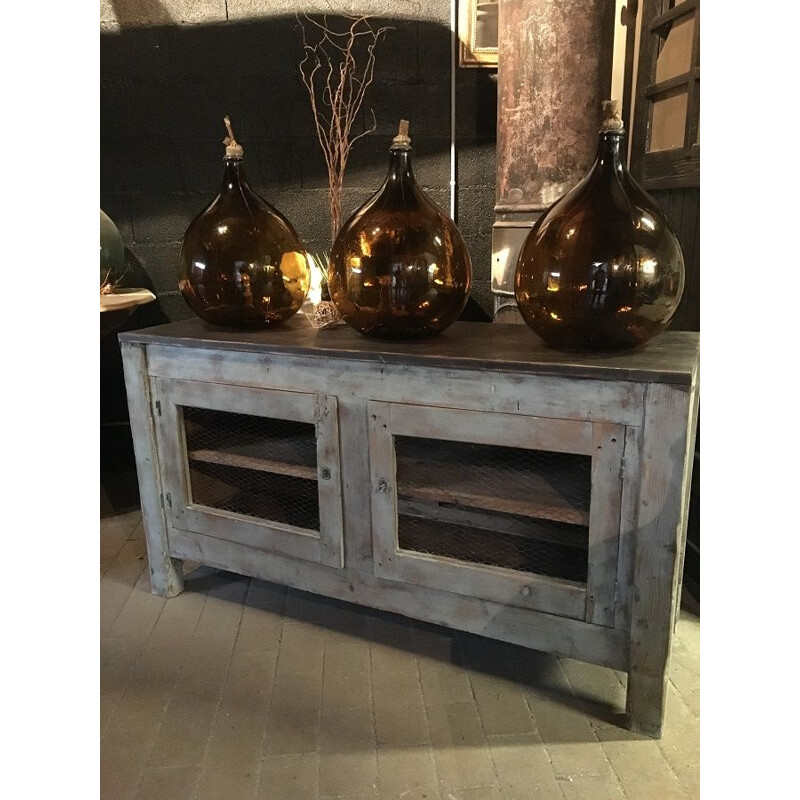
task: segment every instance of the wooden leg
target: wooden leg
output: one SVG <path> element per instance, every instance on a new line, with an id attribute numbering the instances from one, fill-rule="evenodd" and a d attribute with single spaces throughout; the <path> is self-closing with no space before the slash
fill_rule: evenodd
<path id="1" fill-rule="evenodd" d="M 169 556 L 167 525 L 162 500 L 162 491 L 150 394 L 150 384 L 146 361 L 146 354 L 142 345 L 123 343 L 121 347 L 122 352 L 129 411 L 139 485 L 143 524 L 146 538 L 151 579 L 151 591 L 155 594 L 166 597 L 173 597 L 183 590 L 182 562 Z"/>
<path id="2" fill-rule="evenodd" d="M 152 552 L 150 544 L 150 536 L 146 533 L 148 544 L 148 552 L 151 582 L 151 592 L 162 597 L 171 598 L 181 593 L 183 589 L 183 562 L 179 559 L 174 559 L 163 553 L 154 558 Z"/>
<path id="3" fill-rule="evenodd" d="M 647 390 L 641 463 L 641 482 L 634 559 L 627 710 L 631 730 L 657 738 L 661 736 L 665 712 L 666 690 L 676 607 L 679 596 L 678 584 L 686 519 L 685 511 L 686 485 L 691 471 L 686 469 L 688 448 L 693 440 L 693 390 L 653 383 Z"/>
<path id="4" fill-rule="evenodd" d="M 649 736 L 657 739 L 661 738 L 665 715 L 667 672 L 665 667 L 663 678 L 653 677 L 637 671 L 631 670 L 628 675 L 628 684 L 626 702 L 626 710 L 628 721 L 628 726 L 631 731 Z"/>

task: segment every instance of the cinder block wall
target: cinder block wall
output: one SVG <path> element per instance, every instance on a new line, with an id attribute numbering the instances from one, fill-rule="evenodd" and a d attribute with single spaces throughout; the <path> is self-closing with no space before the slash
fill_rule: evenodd
<path id="1" fill-rule="evenodd" d="M 137 327 L 192 315 L 177 289 L 176 268 L 181 239 L 191 219 L 216 194 L 221 176 L 223 117 L 227 112 L 244 147 L 248 176 L 254 188 L 288 216 L 311 252 L 330 248 L 325 165 L 314 130 L 308 97 L 299 77 L 301 37 L 295 11 L 326 7 L 324 3 L 277 0 L 102 0 L 101 15 L 101 206 L 119 226 L 131 260 L 124 283 L 152 288 L 159 302 L 138 310 L 130 325 Z M 378 47 L 374 80 L 363 105 L 360 131 L 368 127 L 374 110 L 377 129 L 355 144 L 345 179 L 344 214 L 349 214 L 377 188 L 385 176 L 388 146 L 402 116 L 411 120 L 417 179 L 443 208 L 450 208 L 450 103 L 450 0 L 415 2 L 334 2 L 335 7 L 385 13 L 378 23 L 392 26 Z M 496 88 L 487 70 L 457 68 L 457 170 L 456 217 L 474 261 L 474 298 L 487 312 L 491 312 L 490 273 L 495 174 Z"/>

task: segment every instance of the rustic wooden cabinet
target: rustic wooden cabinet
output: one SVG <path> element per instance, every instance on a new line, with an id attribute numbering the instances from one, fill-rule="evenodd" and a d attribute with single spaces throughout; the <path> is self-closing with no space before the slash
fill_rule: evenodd
<path id="1" fill-rule="evenodd" d="M 628 711 L 631 728 L 659 737 L 663 721 L 671 636 L 678 607 L 698 393 L 698 334 L 668 332 L 639 352 L 609 355 L 565 354 L 543 347 L 524 326 L 457 323 L 439 337 L 421 342 L 383 342 L 366 339 L 343 327 L 319 332 L 298 317 L 278 329 L 252 333 L 215 331 L 195 319 L 121 335 L 153 591 L 171 597 L 182 590 L 181 561 L 187 559 L 628 672 Z"/>

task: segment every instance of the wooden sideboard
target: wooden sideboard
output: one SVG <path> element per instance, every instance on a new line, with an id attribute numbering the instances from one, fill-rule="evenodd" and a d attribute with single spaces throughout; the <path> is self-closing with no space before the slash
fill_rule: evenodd
<path id="1" fill-rule="evenodd" d="M 182 591 L 182 560 L 188 560 L 628 672 L 627 711 L 631 728 L 658 738 L 663 725 L 671 640 L 678 609 L 698 400 L 699 334 L 669 331 L 642 349 L 624 354 L 569 354 L 546 348 L 523 326 L 459 322 L 435 339 L 413 342 L 372 341 L 343 326 L 319 332 L 298 316 L 279 328 L 255 332 L 215 331 L 197 319 L 120 334 L 153 591 L 169 597 Z"/>

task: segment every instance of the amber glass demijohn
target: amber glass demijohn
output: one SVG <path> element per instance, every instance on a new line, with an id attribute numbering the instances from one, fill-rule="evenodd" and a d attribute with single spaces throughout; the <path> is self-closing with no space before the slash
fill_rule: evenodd
<path id="1" fill-rule="evenodd" d="M 389 173 L 381 188 L 342 227 L 333 245 L 329 264 L 328 281 L 331 297 L 343 319 L 358 332 L 369 336 L 387 338 L 414 338 L 432 336 L 442 331 L 457 319 L 466 304 L 471 284 L 471 261 L 462 238 L 453 221 L 417 185 L 412 170 L 408 123 L 403 121 L 390 149 Z"/>
<path id="2" fill-rule="evenodd" d="M 624 163 L 625 135 L 615 102 L 604 102 L 605 120 L 600 132 L 596 159 L 587 176 L 571 191 L 549 208 L 535 224 L 520 252 L 515 275 L 515 295 L 522 316 L 535 333 L 553 347 L 574 350 L 612 350 L 636 348 L 667 329 L 681 299 L 685 278 L 684 260 L 678 238 L 654 199 L 633 180 Z"/>
<path id="3" fill-rule="evenodd" d="M 179 287 L 188 304 L 197 315 L 208 323 L 225 327 L 258 328 L 285 321 L 300 309 L 310 286 L 310 270 L 304 250 L 294 229 L 285 217 L 250 188 L 245 177 L 243 151 L 236 142 L 226 117 L 229 135 L 224 141 L 226 148 L 220 193 L 190 224 L 184 237 L 179 260 Z"/>

